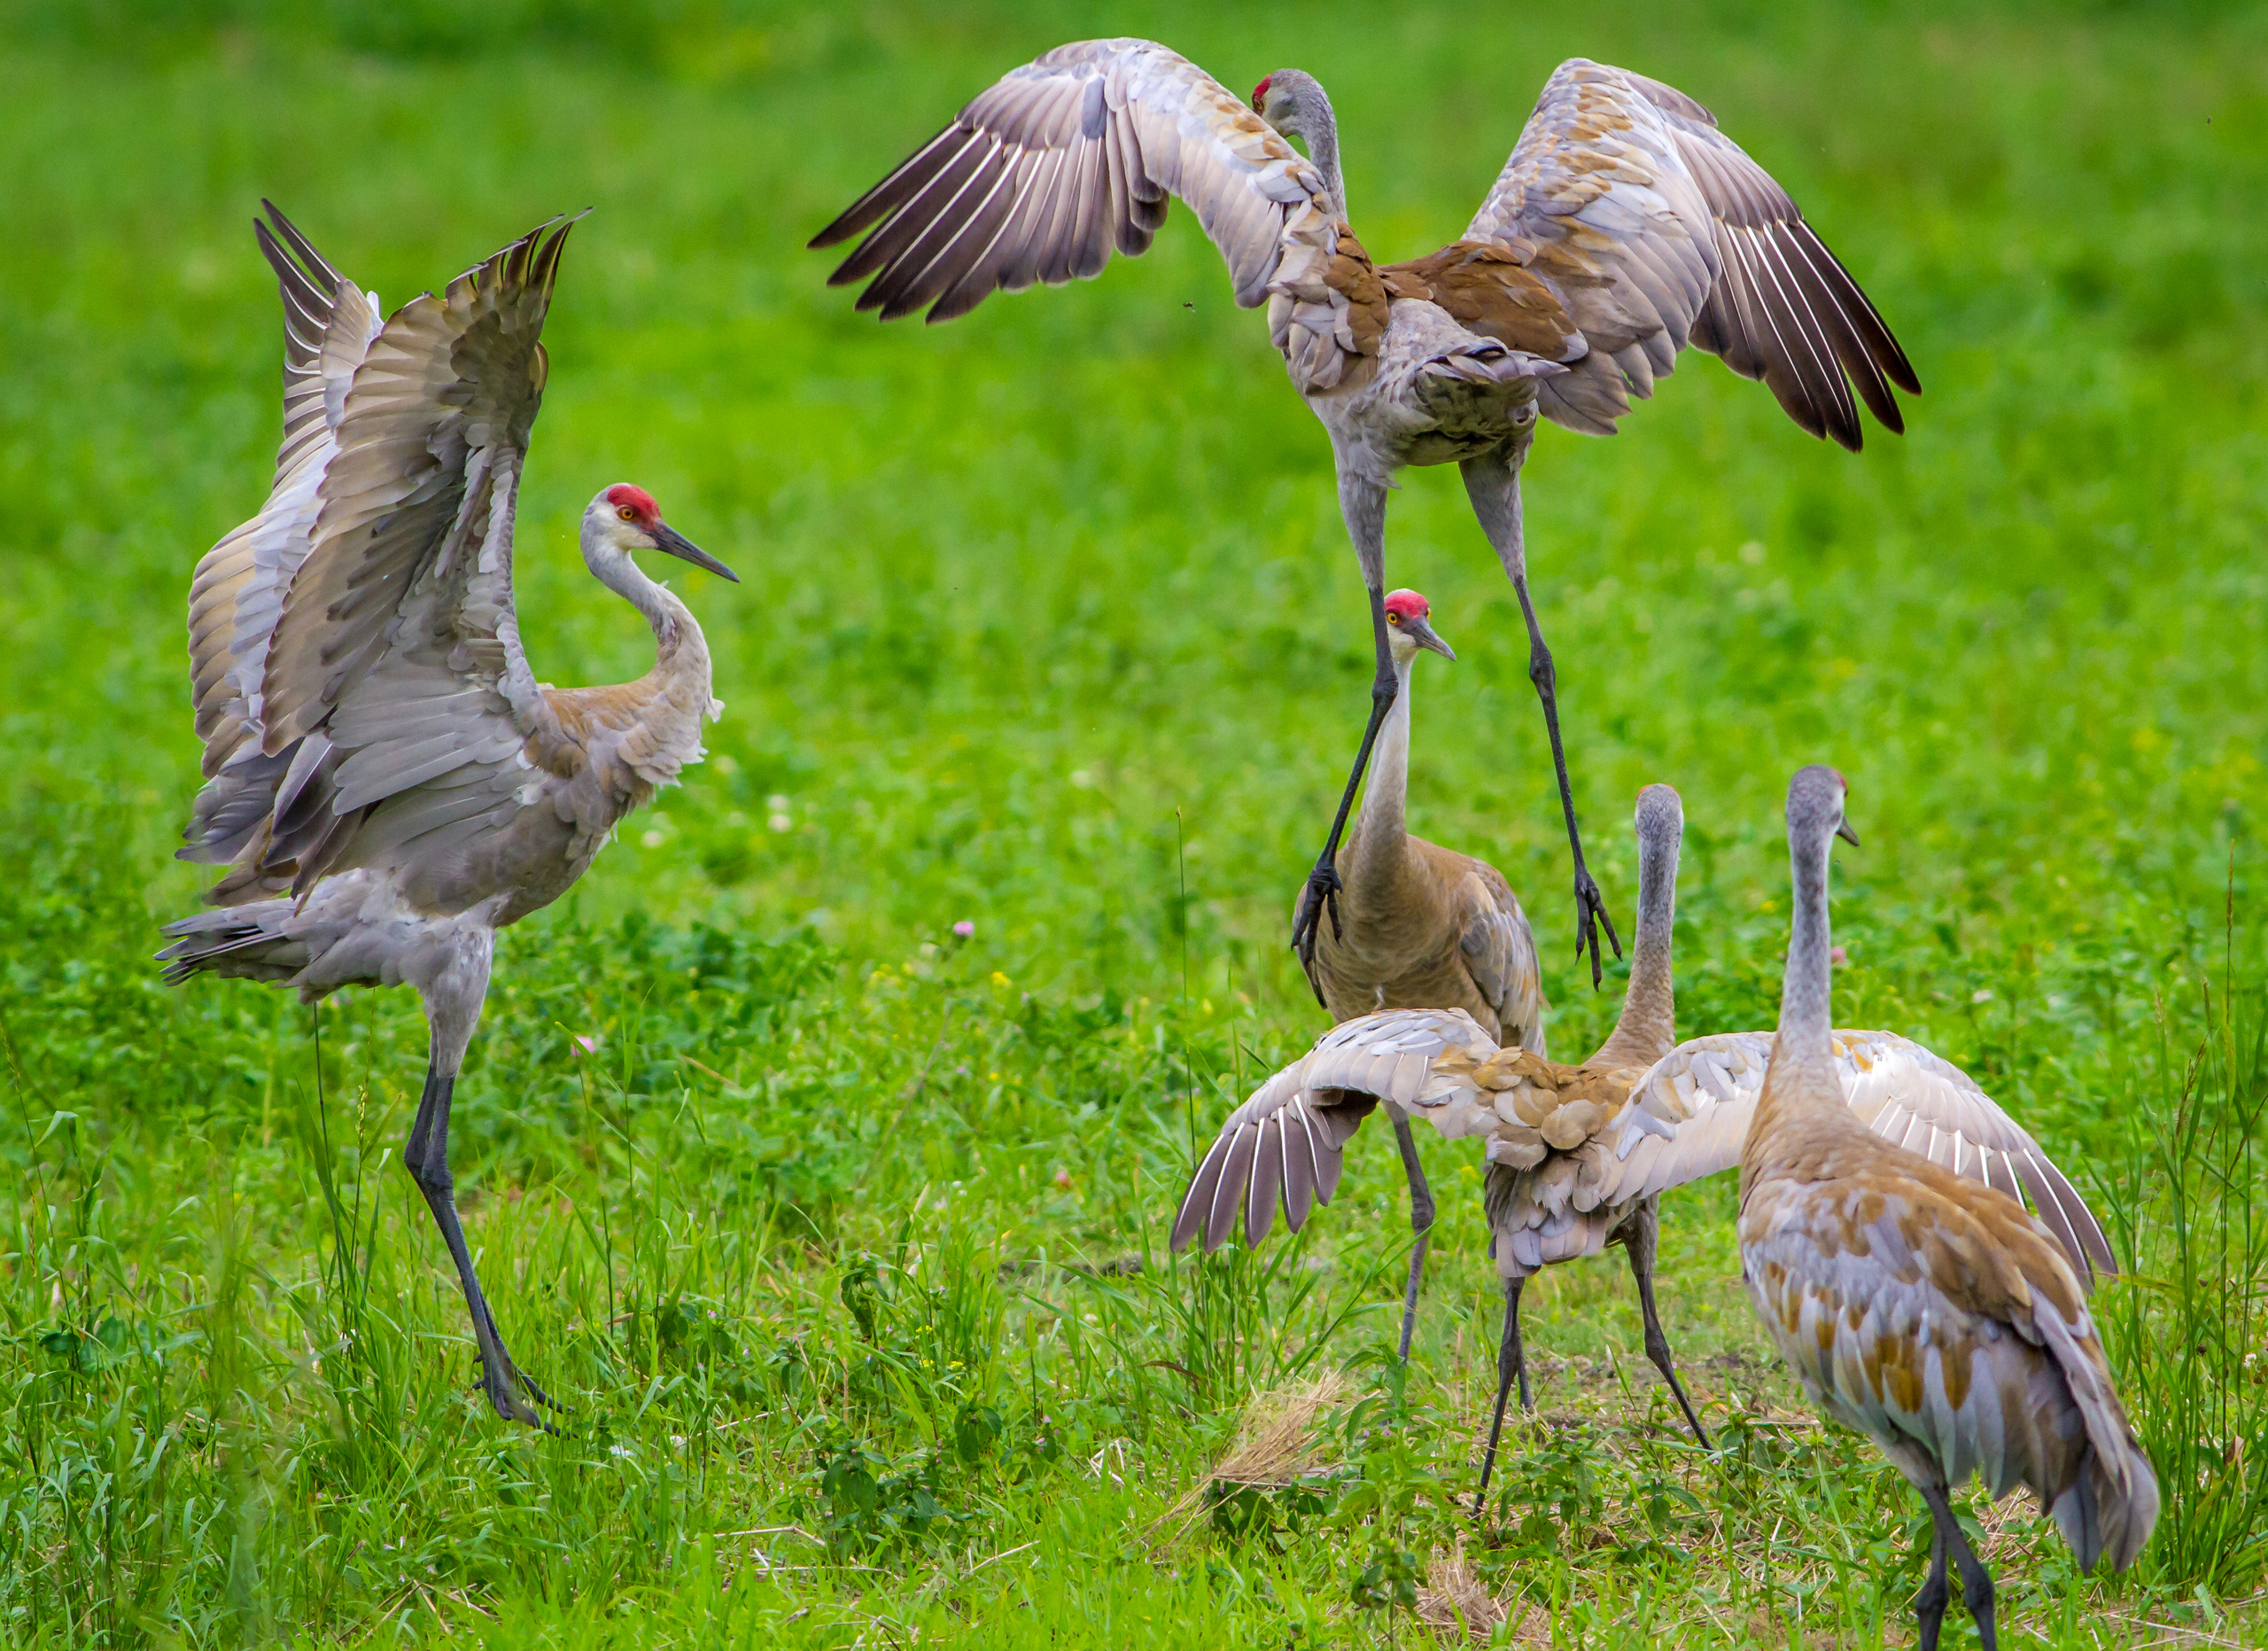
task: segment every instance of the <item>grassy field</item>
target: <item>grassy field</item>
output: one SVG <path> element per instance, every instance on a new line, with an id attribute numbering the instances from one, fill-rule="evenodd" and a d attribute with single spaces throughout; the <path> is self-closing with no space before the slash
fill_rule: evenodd
<path id="1" fill-rule="evenodd" d="M 1870 1451 L 1810 1420 L 1741 1296 L 1728 1179 L 1665 1206 L 1665 1315 L 1720 1454 L 1691 1449 L 1645 1361 L 1619 1258 L 1545 1275 L 1525 1312 L 1546 1376 L 1487 1521 L 1464 1520 L 1498 1312 L 1471 1162 L 1427 1148 L 1445 1215 L 1407 1377 L 1389 1357 L 1407 1223 L 1383 1130 L 1301 1242 L 1196 1266 L 1161 1252 L 1193 1139 L 1322 1024 L 1282 942 L 1365 700 L 1369 642 L 1323 439 L 1185 213 L 1146 259 L 932 330 L 857 318 L 804 239 L 993 75 L 1059 40 L 1120 30 L 1164 38 L 1240 89 L 1290 58 L 1330 86 L 1346 133 L 1354 221 L 1383 257 L 1426 251 L 1462 226 L 1560 57 L 1619 61 L 1689 90 L 1790 187 L 1899 330 L 1928 392 L 1859 458 L 1806 440 L 1763 393 L 1697 355 L 1609 442 L 1544 432 L 1528 472 L 1528 533 L 1594 862 L 1619 920 L 1634 907 L 1633 792 L 1670 780 L 1689 820 L 1678 937 L 1682 1024 L 1693 1033 L 1770 1024 L 1786 913 L 1779 798 L 1797 763 L 1837 763 L 1866 847 L 1838 864 L 1839 1019 L 1906 1032 L 1965 1065 L 2078 1173 L 2137 1265 L 2098 1304 L 2169 1510 L 2135 1573 L 2084 1578 L 2029 1504 L 1974 1501 L 2012 1646 L 2256 1642 L 2268 1545 L 2261 820 L 2268 804 L 2268 15 L 2257 10 L 1713 4 L 1588 9 L 1429 3 L 1269 16 L 1200 4 L 748 7 L 716 2 L 32 5 L 4 0 L 9 235 L 0 251 L 0 1154 L 16 1185 L 0 1238 L 0 1622 L 13 1645 L 442 1640 L 559 1646 L 1351 1646 L 1464 1638 L 1529 1646 L 1904 1645 L 1928 1542 L 1918 1504 Z M 473 1242 L 521 1361 L 576 1407 L 561 1437 L 513 1431 L 477 1408 L 460 1298 L 396 1154 L 420 1078 L 423 1026 L 408 993 L 348 993 L 319 1013 L 243 983 L 162 988 L 148 955 L 202 880 L 168 858 L 196 782 L 180 616 L 196 557 L 263 496 L 277 427 L 278 305 L 248 222 L 265 194 L 393 305 L 557 211 L 596 207 L 568 248 L 518 544 L 523 629 L 539 675 L 582 683 L 642 672 L 650 641 L 573 557 L 575 517 L 598 485 L 633 478 L 744 580 L 676 580 L 711 634 L 726 713 L 705 766 L 625 830 L 571 897 L 509 933 L 459 1102 L 456 1164 Z M 1426 591 L 1460 661 L 1419 671 L 1412 823 L 1505 869 L 1544 939 L 1555 1052 L 1587 1049 L 1615 1004 L 1573 972 L 1565 850 L 1516 608 L 1451 475 L 1424 471 L 1393 502 L 1389 572 Z"/>

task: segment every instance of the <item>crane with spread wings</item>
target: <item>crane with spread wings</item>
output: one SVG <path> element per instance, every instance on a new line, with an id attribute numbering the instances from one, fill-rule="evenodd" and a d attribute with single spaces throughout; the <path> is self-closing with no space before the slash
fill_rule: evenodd
<path id="1" fill-rule="evenodd" d="M 963 315 L 994 292 L 1098 276 L 1112 254 L 1146 252 L 1176 197 L 1190 206 L 1225 260 L 1239 307 L 1266 306 L 1273 344 L 1332 444 L 1342 514 L 1368 589 L 1376 658 L 1370 717 L 1335 816 L 1293 920 L 1293 942 L 1310 961 L 1318 923 L 1337 919 L 1337 852 L 1361 777 L 1397 688 L 1385 599 L 1385 501 L 1402 468 L 1454 462 L 1521 604 L 1573 861 L 1578 941 L 1600 980 L 1597 924 L 1620 946 L 1583 857 L 1557 716 L 1556 669 L 1529 593 L 1518 480 L 1539 415 L 1573 431 L 1607 435 L 1691 345 L 1767 385 L 1800 428 L 1858 449 L 1860 401 L 1886 429 L 1904 429 L 1893 387 L 1919 393 L 1914 369 L 1874 306 L 1779 185 L 1689 97 L 1648 77 L 1580 58 L 1554 71 L 1497 181 L 1459 239 L 1413 261 L 1377 264 L 1350 228 L 1334 111 L 1314 76 L 1287 68 L 1261 80 L 1248 105 L 1194 64 L 1155 42 L 1122 38 L 1068 43 L 1009 73 L 812 238 L 818 248 L 865 234 L 829 284 L 867 283 L 856 303 L 888 320 L 926 309 L 932 323 Z"/>
<path id="2" fill-rule="evenodd" d="M 284 439 L 268 503 L 201 558 L 191 586 L 189 626 L 196 720 L 206 775 L 180 857 L 227 868 L 205 912 L 167 926 L 169 983 L 206 972 L 293 987 L 310 1003 L 346 985 L 413 985 L 431 1029 L 428 1073 L 403 1156 L 448 1248 L 468 1307 L 486 1398 L 503 1417 L 542 1426 L 535 1407 L 554 1402 L 513 1363 L 478 1281 L 455 1206 L 447 1143 L 452 1092 L 486 994 L 495 931 L 556 899 L 583 874 L 621 819 L 702 757 L 701 722 L 719 713 L 704 635 L 683 601 L 638 568 L 634 553 L 658 550 L 731 580 L 731 571 L 664 523 L 651 495 L 627 483 L 601 490 L 581 518 L 581 551 L 589 572 L 646 617 L 657 643 L 655 669 L 632 684 L 562 690 L 536 681 L 520 642 L 513 592 L 513 524 L 528 441 L 548 371 L 540 334 L 571 222 L 548 222 L 389 317 L 271 205 L 257 238 L 279 279 L 286 315 Z"/>

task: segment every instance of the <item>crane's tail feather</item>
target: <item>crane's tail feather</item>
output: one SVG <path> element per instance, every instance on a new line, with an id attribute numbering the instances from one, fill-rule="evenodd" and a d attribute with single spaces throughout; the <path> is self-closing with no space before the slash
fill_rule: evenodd
<path id="1" fill-rule="evenodd" d="M 280 983 L 294 979 L 311 962 L 315 953 L 307 938 L 289 931 L 293 910 L 291 901 L 278 899 L 205 913 L 167 924 L 161 931 L 175 941 L 155 956 L 167 965 L 162 978 L 173 985 L 204 972 Z"/>
<path id="2" fill-rule="evenodd" d="M 2107 1555 L 2114 1570 L 2125 1569 L 2145 1546 L 2161 1510 L 2161 1493 L 2154 1468 L 2137 1441 L 2113 1387 L 2101 1343 L 2084 1324 L 2077 1331 L 2052 1311 L 2040 1311 L 2034 1320 L 2078 1409 L 2086 1435 L 2085 1450 L 2076 1472 L 2053 1500 L 2049 1509 L 2083 1570 Z"/>

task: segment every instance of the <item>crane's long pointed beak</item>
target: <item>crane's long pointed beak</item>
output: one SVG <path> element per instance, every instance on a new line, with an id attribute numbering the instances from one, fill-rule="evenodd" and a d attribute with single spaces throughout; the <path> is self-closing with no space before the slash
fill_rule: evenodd
<path id="1" fill-rule="evenodd" d="M 1404 619 L 1402 629 L 1418 647 L 1436 652 L 1454 662 L 1456 658 L 1452 649 L 1432 627 L 1425 618 Z"/>
<path id="2" fill-rule="evenodd" d="M 649 531 L 656 549 L 735 583 L 739 582 L 737 576 L 725 565 L 696 546 L 664 524 L 657 524 Z"/>
<path id="3" fill-rule="evenodd" d="M 1855 848 L 1860 846 L 1860 840 L 1846 821 L 1838 824 L 1836 836 Z"/>

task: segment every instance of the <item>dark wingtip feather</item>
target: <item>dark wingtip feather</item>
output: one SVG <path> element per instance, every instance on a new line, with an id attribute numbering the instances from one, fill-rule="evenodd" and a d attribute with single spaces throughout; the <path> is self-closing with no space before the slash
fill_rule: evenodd
<path id="1" fill-rule="evenodd" d="M 1209 1208 L 1231 1132 L 1225 1131 L 1216 1141 L 1196 1168 L 1170 1232 L 1169 1248 L 1176 1252 L 1184 1249 L 1199 1230 L 1206 1211 Z"/>

